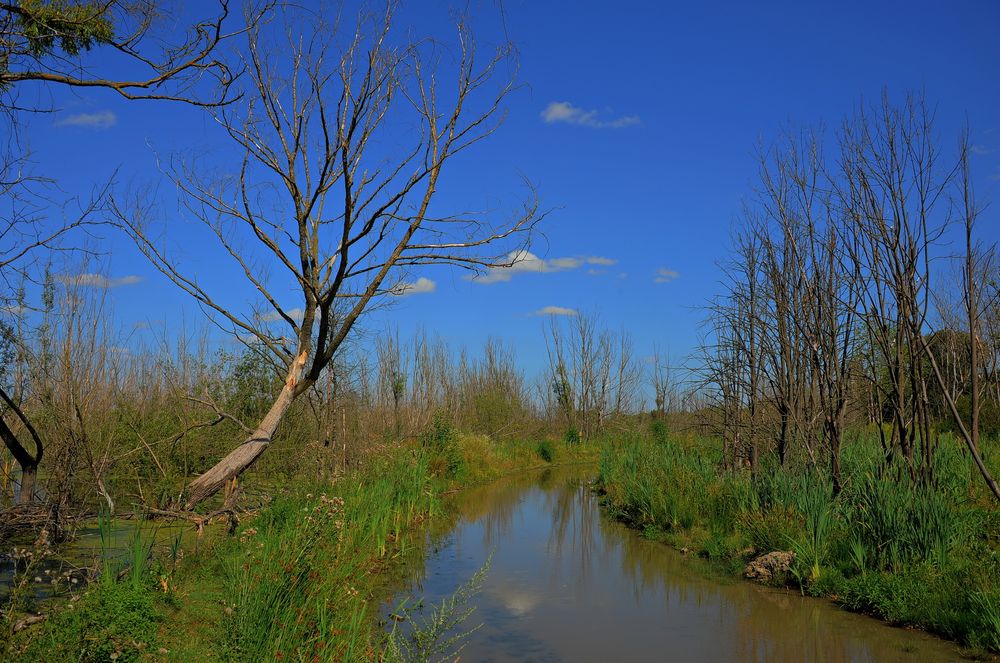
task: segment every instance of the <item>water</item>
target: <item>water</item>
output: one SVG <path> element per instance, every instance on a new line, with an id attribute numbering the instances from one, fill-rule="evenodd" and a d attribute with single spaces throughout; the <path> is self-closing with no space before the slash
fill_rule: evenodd
<path id="1" fill-rule="evenodd" d="M 54 548 L 54 554 L 33 565 L 29 576 L 28 597 L 38 602 L 69 595 L 82 589 L 100 563 L 108 561 L 124 563 L 129 558 L 134 538 L 138 536 L 142 544 L 152 547 L 157 558 L 167 558 L 175 540 L 179 537 L 188 544 L 196 536 L 190 524 L 179 522 L 140 522 L 129 520 L 117 520 L 112 522 L 107 541 L 102 541 L 98 523 L 94 521 L 83 523 L 71 540 Z M 24 563 L 16 564 L 11 556 L 13 548 L 32 548 L 31 538 L 14 542 L 2 541 L 0 552 L 0 604 L 7 600 L 17 573 L 24 573 Z"/>
<path id="2" fill-rule="evenodd" d="M 726 583 L 707 579 L 675 550 L 643 538 L 601 514 L 597 499 L 587 485 L 593 469 L 568 468 L 516 477 L 457 495 L 458 522 L 448 535 L 436 539 L 421 577 L 400 597 L 424 597 L 428 603 L 438 602 L 468 580 L 492 554 L 491 566 L 465 629 L 480 625 L 468 638 L 460 656 L 463 662 L 637 661 L 870 662 L 963 660 L 956 646 L 921 632 L 893 628 L 868 617 L 845 612 L 829 602 L 740 581 Z"/>

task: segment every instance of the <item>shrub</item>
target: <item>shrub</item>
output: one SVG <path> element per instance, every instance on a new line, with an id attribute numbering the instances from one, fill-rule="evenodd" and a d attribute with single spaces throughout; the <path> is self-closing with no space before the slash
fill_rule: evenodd
<path id="1" fill-rule="evenodd" d="M 546 439 L 542 439 L 537 446 L 537 452 L 540 458 L 546 462 L 550 463 L 553 462 L 555 454 L 554 448 L 552 442 Z"/>
<path id="2" fill-rule="evenodd" d="M 42 629 L 22 653 L 20 660 L 31 661 L 71 660 L 92 663 L 126 662 L 139 660 L 154 642 L 159 617 L 155 608 L 155 591 L 150 585 L 127 582 L 110 582 L 102 581 L 95 584 L 78 602 L 69 604 L 51 616 Z"/>

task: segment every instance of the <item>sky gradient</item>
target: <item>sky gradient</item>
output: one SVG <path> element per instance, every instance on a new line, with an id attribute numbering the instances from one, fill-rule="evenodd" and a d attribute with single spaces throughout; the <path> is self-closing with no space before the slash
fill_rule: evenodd
<path id="1" fill-rule="evenodd" d="M 824 124 L 831 129 L 862 100 L 877 100 L 884 89 L 897 100 L 908 91 L 922 91 L 937 110 L 937 128 L 945 145 L 952 145 L 966 120 L 971 129 L 977 190 L 982 201 L 997 201 L 1000 185 L 1000 3 L 989 1 L 926 2 L 748 3 L 579 2 L 567 3 L 507 0 L 503 26 L 492 2 L 471 3 L 481 43 L 497 42 L 506 34 L 518 45 L 520 87 L 508 99 L 506 120 L 498 134 L 461 158 L 439 187 L 442 204 L 511 208 L 524 193 L 522 175 L 536 186 L 548 215 L 527 260 L 514 269 L 471 280 L 452 268 L 423 269 L 412 274 L 414 290 L 364 322 L 370 330 L 396 326 L 404 336 L 418 327 L 475 350 L 490 335 L 511 343 L 529 374 L 541 368 L 545 351 L 541 329 L 547 315 L 583 311 L 599 316 L 605 327 L 628 330 L 643 357 L 657 346 L 679 360 L 699 343 L 701 307 L 719 288 L 719 264 L 727 255 L 728 237 L 745 198 L 753 194 L 756 144 L 774 140 L 783 129 Z M 55 112 L 30 118 L 27 133 L 37 168 L 56 180 L 67 196 L 83 195 L 116 172 L 122 185 L 151 186 L 150 195 L 162 198 L 171 241 L 186 237 L 192 222 L 173 201 L 170 185 L 157 174 L 156 155 L 208 153 L 223 164 L 228 156 L 220 131 L 201 110 L 169 104 L 127 103 L 106 92 L 56 92 L 50 93 Z M 101 263 L 122 328 L 164 326 L 173 331 L 202 324 L 200 310 L 145 262 L 126 238 L 107 230 L 91 241 L 105 256 Z M 448 4 L 436 1 L 404 6 L 398 20 L 414 29 L 449 35 Z M 217 254 L 212 247 L 180 240 L 186 262 L 210 279 Z M 999 207 L 993 203 L 981 219 L 982 238 L 997 240 Z"/>

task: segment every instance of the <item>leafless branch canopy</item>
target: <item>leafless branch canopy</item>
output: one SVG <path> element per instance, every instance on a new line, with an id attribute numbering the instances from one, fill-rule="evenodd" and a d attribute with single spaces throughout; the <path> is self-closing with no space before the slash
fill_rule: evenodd
<path id="1" fill-rule="evenodd" d="M 161 37 L 158 22 L 165 17 L 157 0 L 93 0 L 85 3 L 57 6 L 39 2 L 0 3 L 0 93 L 8 96 L 1 104 L 7 108 L 16 106 L 15 95 L 19 84 L 32 81 L 78 88 L 102 88 L 112 90 L 125 98 L 171 100 L 206 106 L 224 105 L 235 99 L 228 94 L 237 74 L 220 56 L 220 43 L 241 31 L 227 32 L 231 0 L 218 0 L 213 16 L 193 24 L 183 36 L 169 40 Z M 101 46 L 108 54 L 99 65 L 82 54 Z M 266 5 L 248 11 L 248 18 L 257 19 L 266 9 Z M 120 64 L 132 74 L 124 77 L 114 73 Z M 211 83 L 211 91 L 196 89 L 205 80 Z"/>
<path id="2" fill-rule="evenodd" d="M 441 213 L 431 209 L 445 163 L 494 132 L 503 118 L 502 102 L 512 89 L 513 48 L 504 43 L 483 59 L 466 21 L 457 22 L 456 54 L 431 39 L 399 41 L 393 29 L 395 10 L 391 5 L 382 12 L 362 14 L 355 24 L 327 23 L 322 15 L 287 7 L 250 27 L 242 55 L 247 74 L 243 103 L 216 109 L 214 119 L 237 148 L 239 161 L 231 174 L 206 173 L 201 163 L 172 159 L 162 167 L 183 195 L 185 209 L 204 224 L 237 271 L 262 298 L 267 310 L 249 315 L 223 304 L 197 277 L 182 270 L 150 232 L 146 221 L 151 211 L 140 198 L 115 201 L 116 218 L 156 267 L 205 307 L 230 324 L 237 333 L 254 338 L 287 365 L 305 352 L 309 359 L 301 392 L 317 379 L 361 313 L 381 299 L 397 294 L 409 268 L 442 263 L 472 270 L 509 264 L 511 249 L 524 247 L 540 216 L 534 194 L 510 219 L 494 224 L 483 215 Z M 293 308 L 281 300 L 285 286 L 302 295 Z M 275 333 L 271 321 L 285 324 L 291 339 Z"/>

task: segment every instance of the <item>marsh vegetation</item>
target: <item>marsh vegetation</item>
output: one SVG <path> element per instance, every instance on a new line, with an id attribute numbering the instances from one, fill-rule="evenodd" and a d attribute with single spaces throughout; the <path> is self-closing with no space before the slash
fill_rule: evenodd
<path id="1" fill-rule="evenodd" d="M 901 635 L 849 611 L 939 635 L 984 658 L 1000 654 L 1000 266 L 988 205 L 977 197 L 969 127 L 938 127 L 932 103 L 920 93 L 859 103 L 833 130 L 794 129 L 758 148 L 757 174 L 720 265 L 720 291 L 705 304 L 701 346 L 681 358 L 635 342 L 635 331 L 593 312 L 548 306 L 533 339 L 456 341 L 429 314 L 422 325 L 397 325 L 392 313 L 404 298 L 436 287 L 421 270 L 439 269 L 495 284 L 516 274 L 615 264 L 599 256 L 547 260 L 529 252 L 549 213 L 530 183 L 514 205 L 473 212 L 453 191 L 468 154 L 491 142 L 519 85 L 517 55 L 500 8 L 500 41 L 476 40 L 476 17 L 452 13 L 450 31 L 431 29 L 390 3 L 352 13 L 267 1 L 236 8 L 221 0 L 205 16 L 164 28 L 158 2 L 31 2 L 0 5 L 0 115 L 10 132 L 0 154 L 0 526 L 0 660 L 442 660 L 461 650 L 482 657 L 508 635 L 506 656 L 595 654 L 564 622 L 600 619 L 594 630 L 613 629 L 609 606 L 631 617 L 604 641 L 639 656 L 664 646 L 664 621 L 674 618 L 703 634 L 682 655 L 880 660 L 910 652 L 947 659 L 958 650 L 925 634 Z M 92 194 L 68 201 L 23 146 L 28 95 L 64 86 L 197 113 L 226 147 L 161 159 L 150 179 L 88 181 Z M 113 288 L 142 280 L 105 273 L 118 254 L 137 260 L 194 308 L 194 322 L 165 309 L 158 328 L 125 325 Z M 542 115 L 592 128 L 634 126 L 636 117 L 605 123 L 563 101 Z M 810 651 L 782 639 L 780 623 L 820 623 Z M 752 576 L 773 587 L 705 582 L 705 565 L 682 556 L 703 558 L 716 576 Z M 519 578 L 522 556 L 557 570 L 547 577 Z M 707 604 L 726 616 L 724 637 L 705 624 Z M 474 554 L 460 560 L 450 539 L 475 539 Z M 527 614 L 547 615 L 544 629 L 525 629 Z M 209 252 L 184 261 L 188 243 Z"/>

